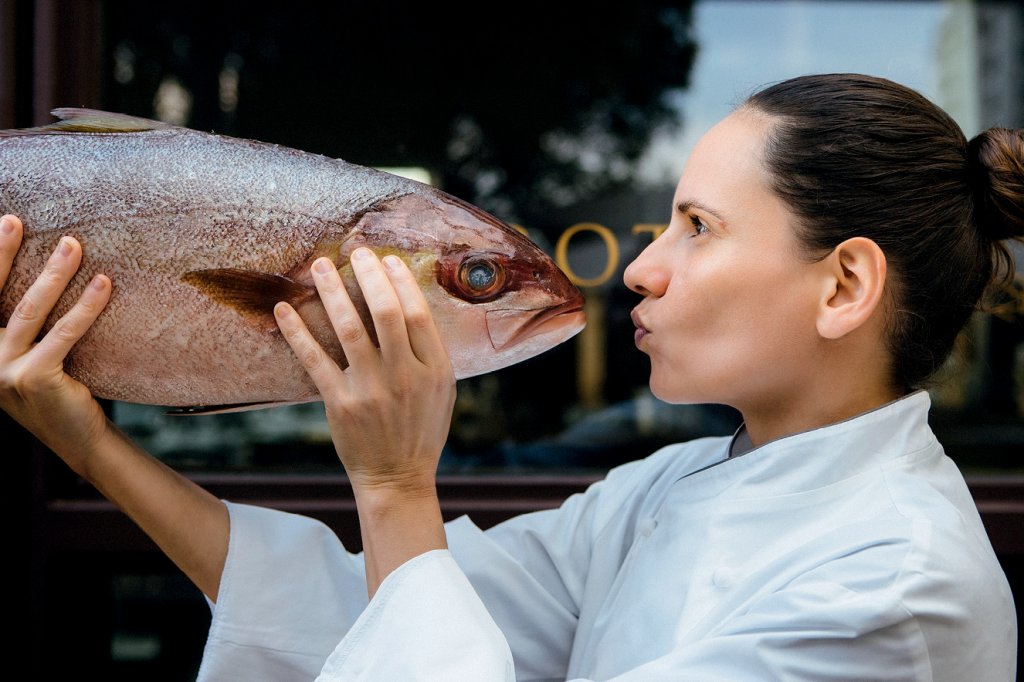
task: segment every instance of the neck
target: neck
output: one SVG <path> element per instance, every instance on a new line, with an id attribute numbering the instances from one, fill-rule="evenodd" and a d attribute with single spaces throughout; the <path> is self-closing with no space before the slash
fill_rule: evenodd
<path id="1" fill-rule="evenodd" d="M 899 393 L 890 389 L 878 387 L 874 389 L 865 387 L 861 390 L 843 390 L 839 388 L 825 386 L 821 391 L 806 391 L 801 395 L 791 400 L 774 400 L 769 404 L 749 406 L 740 410 L 743 415 L 746 429 L 754 448 L 783 437 L 840 422 L 877 408 L 901 397 Z"/>
<path id="2" fill-rule="evenodd" d="M 784 372 L 765 373 L 766 381 L 760 384 L 751 384 L 748 391 L 738 398 L 745 403 L 733 405 L 743 414 L 748 432 L 754 448 L 776 439 L 843 421 L 877 408 L 901 397 L 906 392 L 894 387 L 887 349 L 882 341 L 885 337 L 880 316 L 876 316 L 871 326 L 863 326 L 839 339 L 821 341 L 817 348 L 805 354 L 802 361 L 784 365 Z"/>

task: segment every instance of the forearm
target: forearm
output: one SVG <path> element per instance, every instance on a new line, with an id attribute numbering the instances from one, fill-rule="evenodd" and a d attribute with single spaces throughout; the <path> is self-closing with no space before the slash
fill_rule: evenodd
<path id="1" fill-rule="evenodd" d="M 368 595 L 372 598 L 383 581 L 390 573 L 409 560 L 431 550 L 448 548 L 436 488 L 432 485 L 415 491 L 397 491 L 385 488 L 354 488 L 363 544 Z"/>
<path id="2" fill-rule="evenodd" d="M 226 558 L 229 534 L 229 517 L 225 505 L 210 493 L 154 458 L 140 448 L 108 421 L 105 430 L 79 461 L 76 471 L 131 518 L 190 579 L 210 599 L 216 601 L 221 577 Z"/>
<path id="3" fill-rule="evenodd" d="M 28 288 L 0 332 L 0 408 L 27 429 L 130 516 L 205 593 L 215 600 L 227 551 L 229 522 L 226 508 L 218 500 L 139 449 L 108 420 L 87 387 L 64 372 L 64 362 L 75 343 L 84 336 L 111 298 L 112 282 L 104 275 L 95 275 L 74 305 L 39 340 L 45 321 L 81 264 L 81 245 L 72 237 L 63 237 L 36 280 Z M 4 286 L 21 243 L 22 225 L 13 215 L 0 218 L 0 289 Z"/>

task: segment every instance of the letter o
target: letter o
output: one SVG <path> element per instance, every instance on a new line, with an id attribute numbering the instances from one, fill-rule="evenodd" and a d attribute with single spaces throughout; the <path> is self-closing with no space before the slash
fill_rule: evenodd
<path id="1" fill-rule="evenodd" d="M 618 265 L 620 256 L 618 242 L 613 232 L 604 226 L 596 223 L 578 223 L 565 230 L 559 238 L 555 248 L 556 262 L 574 285 L 585 287 L 593 287 L 604 283 L 613 275 Z M 574 235 L 583 231 L 595 232 L 605 243 L 608 253 L 605 268 L 599 276 L 594 278 L 582 278 L 576 275 L 569 266 L 567 252 L 569 242 Z"/>

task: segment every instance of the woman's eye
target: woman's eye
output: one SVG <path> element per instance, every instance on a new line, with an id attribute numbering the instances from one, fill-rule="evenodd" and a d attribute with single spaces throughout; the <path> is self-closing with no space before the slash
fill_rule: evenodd
<path id="1" fill-rule="evenodd" d="M 708 226 L 704 223 L 702 219 L 697 216 L 691 215 L 690 220 L 694 229 L 694 234 L 690 237 L 695 237 L 703 234 L 709 231 Z"/>

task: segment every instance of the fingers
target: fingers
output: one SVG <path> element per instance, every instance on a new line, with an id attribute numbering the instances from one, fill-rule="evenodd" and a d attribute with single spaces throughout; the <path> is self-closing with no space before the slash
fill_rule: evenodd
<path id="1" fill-rule="evenodd" d="M 431 367 L 444 367 L 450 364 L 446 350 L 438 332 L 426 300 L 411 271 L 401 259 L 389 254 L 382 261 L 403 311 L 409 342 L 416 357 L 423 363 Z"/>
<path id="2" fill-rule="evenodd" d="M 410 344 L 403 307 L 387 274 L 382 265 L 373 252 L 366 248 L 359 248 L 351 253 L 351 265 L 368 307 L 373 321 L 382 357 L 386 363 L 391 364 L 408 359 L 410 352 Z"/>
<path id="3" fill-rule="evenodd" d="M 359 366 L 376 357 L 376 349 L 351 299 L 333 262 L 325 258 L 320 258 L 314 264 L 312 270 L 314 282 L 326 311 L 349 364 Z"/>
<path id="4" fill-rule="evenodd" d="M 397 367 L 403 362 L 414 360 L 432 368 L 450 368 L 447 353 L 434 324 L 428 305 L 412 273 L 400 259 L 394 256 L 387 256 L 382 264 L 369 249 L 359 248 L 352 253 L 350 262 L 372 318 L 380 349 L 375 347 L 333 263 L 324 257 L 315 261 L 312 271 L 314 282 L 349 364 L 349 374 L 365 369 L 373 373 L 379 368 L 381 360 L 387 366 Z M 322 393 L 344 376 L 327 355 L 300 318 L 289 305 L 281 303 L 275 309 L 275 315 L 287 341 Z"/>
<path id="5" fill-rule="evenodd" d="M 72 309 L 59 319 L 35 348 L 36 360 L 44 365 L 60 366 L 72 347 L 85 333 L 95 321 L 109 300 L 111 292 L 111 281 L 104 275 L 97 275 L 90 283 Z"/>
<path id="6" fill-rule="evenodd" d="M 9 343 L 11 348 L 23 348 L 29 346 L 38 335 L 47 317 L 61 296 L 80 265 L 82 254 L 80 244 L 74 238 L 65 236 L 61 239 L 56 249 L 49 259 L 41 274 L 29 288 L 8 321 L 5 336 L 5 345 Z"/>
<path id="7" fill-rule="evenodd" d="M 0 290 L 4 285 L 12 267 L 14 258 L 21 244 L 22 232 L 22 226 L 20 221 L 16 216 L 6 215 L 0 218 Z"/>
<path id="8" fill-rule="evenodd" d="M 302 319 L 289 304 L 280 301 L 274 308 L 275 318 L 284 337 L 300 362 L 322 395 L 329 395 L 332 391 L 344 378 L 340 370 L 310 333 Z"/>

